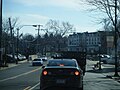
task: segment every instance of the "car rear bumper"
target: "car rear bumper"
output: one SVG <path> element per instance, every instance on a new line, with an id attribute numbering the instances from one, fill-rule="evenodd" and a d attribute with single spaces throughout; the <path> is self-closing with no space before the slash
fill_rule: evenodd
<path id="1" fill-rule="evenodd" d="M 55 79 L 51 78 L 52 79 L 48 78 L 50 79 L 44 79 L 46 78 L 41 79 L 40 86 L 41 90 L 43 90 L 47 88 L 56 87 L 65 87 L 78 88 L 82 88 L 82 79 L 80 78 L 72 78 L 66 77 L 68 78 L 58 78 L 60 79 L 54 78 Z M 61 81 L 60 82 L 60 80 L 61 80 Z"/>
<path id="2" fill-rule="evenodd" d="M 42 63 L 32 63 L 32 66 L 37 66 L 44 65 Z"/>

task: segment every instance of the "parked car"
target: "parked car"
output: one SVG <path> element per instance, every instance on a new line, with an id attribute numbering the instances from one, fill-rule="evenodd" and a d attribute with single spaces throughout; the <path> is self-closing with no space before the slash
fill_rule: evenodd
<path id="1" fill-rule="evenodd" d="M 40 76 L 40 90 L 43 90 L 48 88 L 57 87 L 68 87 L 72 88 L 79 89 L 83 90 L 83 72 L 79 66 L 78 65 L 77 61 L 74 59 L 51 59 L 53 60 L 49 60 L 47 64 L 47 65 L 42 67 L 42 72 Z"/>
<path id="2" fill-rule="evenodd" d="M 3 59 L 6 60 L 7 63 L 14 63 L 16 59 L 15 57 L 13 60 L 13 56 L 10 54 L 5 54 L 7 55 L 3 55 Z"/>
<path id="3" fill-rule="evenodd" d="M 106 64 L 108 59 L 110 59 L 111 56 L 109 55 L 100 55 L 101 57 L 100 56 L 101 62 L 102 62 Z"/>
<path id="4" fill-rule="evenodd" d="M 47 57 L 45 55 L 44 57 L 40 57 L 43 61 L 47 61 Z"/>
<path id="5" fill-rule="evenodd" d="M 39 58 L 37 58 L 32 61 L 32 66 L 36 66 L 43 65 L 43 60 Z"/>
<path id="6" fill-rule="evenodd" d="M 25 60 L 26 58 L 24 55 L 20 54 L 18 54 L 18 55 L 20 59 L 21 60 Z"/>
<path id="7" fill-rule="evenodd" d="M 18 59 L 19 61 L 24 60 L 27 58 L 23 55 L 19 53 L 18 54 Z M 17 54 L 15 54 L 15 59 L 17 59 Z"/>
<path id="8" fill-rule="evenodd" d="M 111 57 L 105 62 L 108 64 L 115 64 L 115 57 L 113 57 L 115 56 Z M 117 63 L 120 64 L 120 58 L 118 56 L 117 59 Z"/>

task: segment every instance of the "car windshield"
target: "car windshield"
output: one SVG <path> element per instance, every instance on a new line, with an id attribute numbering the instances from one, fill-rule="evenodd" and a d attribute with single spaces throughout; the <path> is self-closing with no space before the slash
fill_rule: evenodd
<path id="1" fill-rule="evenodd" d="M 47 66 L 72 66 L 76 67 L 77 66 L 75 61 L 73 60 L 52 60 L 48 62 Z"/>

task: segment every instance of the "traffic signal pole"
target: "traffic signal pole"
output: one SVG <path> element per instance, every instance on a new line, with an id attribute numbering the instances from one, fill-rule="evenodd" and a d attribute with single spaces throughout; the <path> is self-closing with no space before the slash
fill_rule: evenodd
<path id="1" fill-rule="evenodd" d="M 32 25 L 33 27 L 37 27 L 39 28 L 35 30 L 38 30 L 38 36 L 37 41 L 36 54 L 39 53 L 39 40 L 40 36 L 39 31 L 41 30 L 41 26 L 44 26 L 42 25 Z"/>
<path id="2" fill-rule="evenodd" d="M 38 29 L 36 30 L 38 30 L 38 34 L 37 45 L 37 51 L 38 49 L 37 53 L 39 53 L 39 43 L 40 33 L 39 35 L 40 27 L 43 25 L 38 25 Z"/>

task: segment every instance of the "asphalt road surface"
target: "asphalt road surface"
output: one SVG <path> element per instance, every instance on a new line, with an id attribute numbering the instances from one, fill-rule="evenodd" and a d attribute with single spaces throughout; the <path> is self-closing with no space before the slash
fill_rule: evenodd
<path id="1" fill-rule="evenodd" d="M 26 62 L 24 63 L 14 67 L 3 70 L 0 70 L 0 90 L 40 90 L 39 87 L 40 83 L 39 82 L 40 78 L 41 66 L 31 66 L 31 63 L 30 62 Z M 96 73 L 92 71 L 92 65 L 93 65 L 89 60 L 87 63 L 87 71 L 85 76 L 84 77 L 84 90 L 120 90 L 120 83 L 117 82 L 111 79 L 107 78 L 101 73 Z M 58 88 L 61 90 L 76 90 L 74 89 Z M 58 90 L 57 88 L 51 89 L 51 88 L 48 90 Z"/>
<path id="2" fill-rule="evenodd" d="M 34 67 L 30 64 L 32 63 L 27 62 L 25 63 L 24 63 L 20 65 L 7 69 L 3 70 L 0 71 L 0 90 L 27 90 L 31 89 L 31 90 L 35 88 L 35 87 L 39 85 L 39 79 L 40 75 L 39 77 L 41 70 L 41 66 L 34 66 Z"/>

